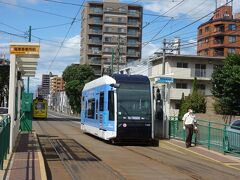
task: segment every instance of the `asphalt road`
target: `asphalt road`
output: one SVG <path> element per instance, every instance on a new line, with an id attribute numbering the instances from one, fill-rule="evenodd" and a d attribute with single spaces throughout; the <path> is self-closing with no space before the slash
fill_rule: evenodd
<path id="1" fill-rule="evenodd" d="M 49 179 L 219 179 L 240 179 L 240 169 L 236 168 L 232 168 L 213 160 L 201 156 L 196 153 L 192 153 L 187 149 L 172 145 L 171 143 L 167 143 L 166 141 L 160 142 L 160 147 L 128 146 L 120 146 L 108 144 L 108 143 L 90 135 L 83 133 L 80 128 L 79 118 L 75 118 L 49 111 L 49 118 L 45 120 L 33 121 L 33 127 L 38 135 L 45 155 L 49 177 Z"/>

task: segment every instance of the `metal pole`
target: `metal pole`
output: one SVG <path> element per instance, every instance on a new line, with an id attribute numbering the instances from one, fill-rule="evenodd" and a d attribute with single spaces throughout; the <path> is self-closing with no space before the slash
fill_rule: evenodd
<path id="1" fill-rule="evenodd" d="M 113 73 L 113 68 L 114 54 L 114 49 L 112 47 L 112 52 L 111 65 L 111 76 Z"/>
<path id="2" fill-rule="evenodd" d="M 118 55 L 117 68 L 118 73 L 119 75 L 119 70 L 120 56 L 120 34 L 118 37 L 118 46 L 117 51 L 118 49 Z"/>
<path id="3" fill-rule="evenodd" d="M 29 93 L 29 87 L 30 77 L 28 75 L 27 82 L 27 93 Z M 28 42 L 31 42 L 31 30 L 32 30 L 30 25 L 29 27 L 29 37 Z"/>
<path id="4" fill-rule="evenodd" d="M 10 126 L 10 139 L 9 150 L 11 154 L 13 151 L 13 147 L 15 142 L 14 135 L 14 129 L 15 111 L 16 95 L 15 97 L 16 91 L 16 57 L 14 54 L 11 54 L 10 57 L 10 67 L 9 84 L 9 95 L 8 108 L 11 119 Z"/>
<path id="5" fill-rule="evenodd" d="M 163 42 L 163 55 L 162 68 L 162 75 L 165 75 L 165 60 L 166 46 L 166 39 L 164 39 Z"/>

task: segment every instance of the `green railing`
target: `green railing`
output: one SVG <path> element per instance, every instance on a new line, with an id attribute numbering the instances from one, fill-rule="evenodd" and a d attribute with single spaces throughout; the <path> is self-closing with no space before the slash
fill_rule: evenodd
<path id="1" fill-rule="evenodd" d="M 6 161 L 7 155 L 9 153 L 9 149 L 10 133 L 10 116 L 7 115 L 7 116 L 3 118 L 0 122 L 0 170 L 4 169 L 3 168 L 3 163 L 5 159 Z"/>
<path id="2" fill-rule="evenodd" d="M 198 127 L 198 133 L 194 133 L 193 137 L 192 142 L 210 149 L 218 151 L 225 153 L 227 152 L 229 153 L 233 153 L 237 155 L 240 155 L 240 130 L 234 132 L 234 130 L 229 130 L 229 125 L 227 125 L 222 123 L 210 122 L 203 120 L 197 119 Z M 170 138 L 178 139 L 184 141 L 185 141 L 185 130 L 183 130 L 183 128 L 182 121 L 179 121 L 177 117 L 170 117 L 169 126 L 169 134 Z"/>

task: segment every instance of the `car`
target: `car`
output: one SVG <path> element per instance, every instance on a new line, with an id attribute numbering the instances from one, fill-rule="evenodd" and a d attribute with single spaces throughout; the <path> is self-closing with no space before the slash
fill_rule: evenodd
<path id="1" fill-rule="evenodd" d="M 0 107 L 0 122 L 8 113 L 8 108 L 6 107 Z"/>
<path id="2" fill-rule="evenodd" d="M 236 120 L 230 124 L 226 129 L 226 135 L 224 139 L 225 151 L 232 151 L 232 150 L 236 151 L 240 151 L 240 120 Z"/>

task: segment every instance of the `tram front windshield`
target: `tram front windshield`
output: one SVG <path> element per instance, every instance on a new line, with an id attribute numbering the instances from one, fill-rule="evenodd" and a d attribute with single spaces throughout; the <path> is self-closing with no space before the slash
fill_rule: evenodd
<path id="1" fill-rule="evenodd" d="M 151 97 L 149 84 L 137 84 L 131 83 L 133 84 L 125 83 L 121 83 L 120 88 L 118 88 L 118 104 L 117 102 L 118 108 L 118 116 L 119 121 L 123 120 L 124 121 L 128 120 L 135 121 L 150 121 L 151 119 Z"/>
<path id="2" fill-rule="evenodd" d="M 45 108 L 45 104 L 41 102 L 37 102 L 39 103 L 36 103 L 35 108 L 37 110 L 44 110 Z"/>

